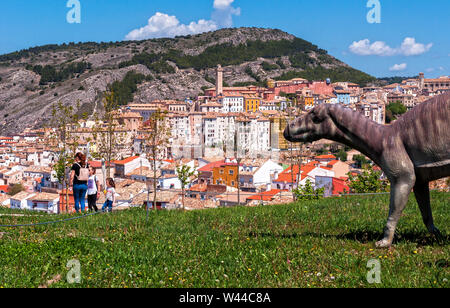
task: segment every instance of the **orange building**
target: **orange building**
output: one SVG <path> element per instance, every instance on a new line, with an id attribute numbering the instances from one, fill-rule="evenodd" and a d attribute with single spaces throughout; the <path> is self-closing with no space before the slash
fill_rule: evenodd
<path id="1" fill-rule="evenodd" d="M 224 185 L 233 187 L 237 188 L 238 186 L 237 176 L 238 170 L 238 165 L 235 163 L 225 163 L 213 168 L 213 184 L 218 185 Z"/>
<path id="2" fill-rule="evenodd" d="M 245 112 L 255 112 L 259 111 L 261 100 L 259 97 L 255 96 L 251 95 L 253 96 L 245 96 L 245 103 L 244 101 L 245 107 Z"/>
<path id="3" fill-rule="evenodd" d="M 303 110 L 309 110 L 313 108 L 314 108 L 314 98 L 311 94 L 311 96 L 307 95 L 309 96 L 304 96 L 302 99 Z"/>

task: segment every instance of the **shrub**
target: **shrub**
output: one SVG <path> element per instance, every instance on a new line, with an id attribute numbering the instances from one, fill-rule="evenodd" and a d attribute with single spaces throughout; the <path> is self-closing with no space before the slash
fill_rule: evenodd
<path id="1" fill-rule="evenodd" d="M 27 70 L 30 70 L 41 76 L 40 85 L 44 85 L 50 82 L 58 82 L 66 80 L 71 78 L 75 75 L 83 73 L 87 70 L 92 68 L 91 63 L 85 62 L 79 62 L 77 63 L 71 63 L 67 65 L 63 66 L 58 69 L 56 66 L 48 65 L 44 66 L 38 65 L 34 66 L 28 65 L 26 67 Z"/>
<path id="2" fill-rule="evenodd" d="M 118 105 L 125 105 L 133 100 L 134 94 L 137 90 L 137 85 L 150 78 L 152 78 L 138 73 L 131 71 L 127 73 L 122 81 L 117 81 L 112 83 L 109 88 L 114 94 L 114 98 Z"/>
<path id="3" fill-rule="evenodd" d="M 323 198 L 324 194 L 324 188 L 315 189 L 312 184 L 309 178 L 306 182 L 304 186 L 300 186 L 296 189 L 294 191 L 295 197 L 296 195 L 296 200 L 318 200 Z"/>
<path id="4" fill-rule="evenodd" d="M 268 71 L 270 71 L 275 70 L 279 68 L 279 66 L 275 64 L 271 64 L 265 61 L 261 63 L 263 70 L 267 72 Z"/>
<path id="5" fill-rule="evenodd" d="M 25 189 L 22 184 L 15 184 L 11 186 L 8 191 L 8 195 L 13 196 L 25 190 Z"/>
<path id="6" fill-rule="evenodd" d="M 371 193 L 384 192 L 388 191 L 388 182 L 380 180 L 381 175 L 381 171 L 375 171 L 369 168 L 365 168 L 361 174 L 359 174 L 355 177 L 350 173 L 348 174 L 349 178 L 349 186 L 352 193 Z"/>
<path id="7" fill-rule="evenodd" d="M 386 107 L 386 123 L 390 123 L 394 121 L 401 115 L 407 112 L 407 108 L 400 102 L 399 101 L 397 102 L 391 103 L 387 106 Z"/>

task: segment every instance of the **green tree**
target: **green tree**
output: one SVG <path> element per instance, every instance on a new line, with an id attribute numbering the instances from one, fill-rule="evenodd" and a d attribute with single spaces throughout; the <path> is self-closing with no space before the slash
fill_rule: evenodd
<path id="1" fill-rule="evenodd" d="M 22 184 L 15 184 L 11 186 L 8 191 L 8 195 L 13 196 L 25 190 L 25 189 Z"/>
<path id="2" fill-rule="evenodd" d="M 151 75 L 147 76 L 133 71 L 129 71 L 125 76 L 122 81 L 116 81 L 111 84 L 109 88 L 110 92 L 114 92 L 114 102 L 117 107 L 128 104 L 130 102 L 132 102 L 134 98 L 134 93 L 138 90 L 137 86 L 146 80 L 150 80 L 152 79 Z"/>
<path id="3" fill-rule="evenodd" d="M 353 160 L 356 162 L 356 166 L 357 168 L 361 168 L 365 165 L 369 163 L 369 162 L 365 156 L 363 155 L 358 154 L 353 156 Z"/>
<path id="4" fill-rule="evenodd" d="M 323 198 L 324 194 L 324 188 L 321 188 L 315 189 L 309 179 L 307 179 L 305 185 L 301 186 L 294 190 L 295 198 L 295 200 L 318 200 Z"/>
<path id="5" fill-rule="evenodd" d="M 398 117 L 407 112 L 407 108 L 399 101 L 396 102 L 392 103 L 391 103 L 387 106 L 386 107 L 386 123 L 388 123 L 388 124 L 398 119 Z"/>
<path id="6" fill-rule="evenodd" d="M 183 209 L 185 209 L 185 190 L 188 185 L 192 182 L 192 178 L 197 176 L 195 175 L 197 175 L 196 171 L 189 166 L 185 165 L 181 165 L 183 166 L 179 166 L 176 170 L 179 181 L 180 180 L 182 191 L 182 201 Z"/>
<path id="7" fill-rule="evenodd" d="M 347 154 L 344 149 L 340 149 L 338 153 L 337 152 L 336 156 L 340 161 L 345 162 L 347 161 Z"/>
<path id="8" fill-rule="evenodd" d="M 380 180 L 381 175 L 381 171 L 375 171 L 370 168 L 366 167 L 360 175 L 359 173 L 356 177 L 349 173 L 348 172 L 349 180 L 349 186 L 351 190 L 351 193 L 371 193 L 384 192 L 388 191 L 388 182 Z"/>

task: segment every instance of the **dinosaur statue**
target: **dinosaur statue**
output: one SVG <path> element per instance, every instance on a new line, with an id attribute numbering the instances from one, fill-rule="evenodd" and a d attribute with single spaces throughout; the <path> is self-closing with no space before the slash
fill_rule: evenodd
<path id="1" fill-rule="evenodd" d="M 391 246 L 398 221 L 406 204 L 412 188 L 428 231 L 439 237 L 441 232 L 434 225 L 430 203 L 429 182 L 438 179 L 450 176 L 450 92 L 435 97 L 417 106 L 402 116 L 391 125 L 380 125 L 361 114 L 339 105 L 319 105 L 306 114 L 290 122 L 283 133 L 286 140 L 293 142 L 313 142 L 324 138 L 342 143 L 358 150 L 367 156 L 383 170 L 391 184 L 389 216 L 382 240 L 376 243 L 376 247 L 383 248 Z"/>

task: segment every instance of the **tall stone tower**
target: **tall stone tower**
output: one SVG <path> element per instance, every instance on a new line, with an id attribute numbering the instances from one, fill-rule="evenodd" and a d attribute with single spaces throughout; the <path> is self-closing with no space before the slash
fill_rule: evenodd
<path id="1" fill-rule="evenodd" d="M 216 87 L 216 96 L 219 96 L 223 94 L 223 69 L 220 64 L 217 66 Z"/>
<path id="2" fill-rule="evenodd" d="M 424 81 L 424 73 L 421 72 L 419 75 L 419 90 L 423 90 L 425 84 L 424 83 L 425 79 Z"/>

